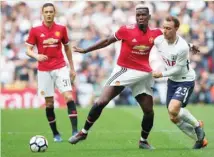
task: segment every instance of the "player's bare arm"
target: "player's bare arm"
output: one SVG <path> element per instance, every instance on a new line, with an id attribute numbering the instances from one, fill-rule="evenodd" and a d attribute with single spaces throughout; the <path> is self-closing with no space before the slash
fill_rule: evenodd
<path id="1" fill-rule="evenodd" d="M 29 45 L 27 45 L 27 50 L 26 54 L 30 57 L 35 59 L 40 62 L 48 60 L 48 57 L 45 55 L 41 54 L 37 54 L 33 52 L 33 46 Z"/>
<path id="2" fill-rule="evenodd" d="M 70 76 L 72 81 L 74 81 L 76 74 L 74 67 L 72 55 L 71 49 L 69 43 L 68 45 L 64 45 L 64 47 L 65 53 L 68 59 L 70 67 Z"/>
<path id="3" fill-rule="evenodd" d="M 75 52 L 84 53 L 88 53 L 88 52 L 103 48 L 111 44 L 112 43 L 116 42 L 117 41 L 115 37 L 114 36 L 113 34 L 112 36 L 108 37 L 109 38 L 99 40 L 98 42 L 91 46 L 86 49 L 84 49 L 74 46 L 73 49 Z"/>

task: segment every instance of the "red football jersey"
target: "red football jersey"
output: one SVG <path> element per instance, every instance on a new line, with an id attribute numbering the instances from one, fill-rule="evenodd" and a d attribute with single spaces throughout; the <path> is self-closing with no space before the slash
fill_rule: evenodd
<path id="1" fill-rule="evenodd" d="M 147 72 L 151 72 L 152 70 L 149 64 L 149 55 L 150 51 L 154 44 L 154 40 L 157 36 L 162 35 L 162 33 L 160 29 L 150 29 L 149 26 L 146 33 L 145 33 L 140 30 L 136 24 L 134 25 L 128 25 L 120 27 L 120 28 L 115 34 L 115 38 L 118 40 L 122 40 L 122 43 L 119 57 L 117 63 L 119 65 L 124 67 L 133 69 Z"/>
<path id="2" fill-rule="evenodd" d="M 38 70 L 43 71 L 48 71 L 60 68 L 65 66 L 66 65 L 62 51 L 62 43 L 65 45 L 69 44 L 69 41 L 66 28 L 67 27 L 54 23 L 49 29 L 43 22 L 42 25 L 35 27 L 33 27 L 30 31 L 29 36 L 26 42 L 28 44 L 37 46 L 38 52 L 39 54 L 43 54 L 48 56 L 48 60 L 47 61 L 39 62 L 38 65 Z"/>

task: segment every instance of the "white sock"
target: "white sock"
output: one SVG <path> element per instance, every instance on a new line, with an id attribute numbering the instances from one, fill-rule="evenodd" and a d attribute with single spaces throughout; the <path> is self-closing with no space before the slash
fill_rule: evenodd
<path id="1" fill-rule="evenodd" d="M 176 124 L 178 128 L 188 136 L 194 140 L 197 141 L 197 136 L 195 132 L 195 130 L 192 125 L 186 122 L 181 119 L 179 120 L 181 121 Z"/>
<path id="2" fill-rule="evenodd" d="M 141 137 L 140 140 L 141 141 L 146 141 L 148 140 Z"/>
<path id="3" fill-rule="evenodd" d="M 81 131 L 85 134 L 87 134 L 89 132 L 83 128 Z"/>
<path id="4" fill-rule="evenodd" d="M 200 125 L 198 120 L 186 109 L 185 108 L 181 108 L 178 117 L 179 115 L 179 118 L 186 122 L 190 124 L 195 128 L 199 126 Z"/>

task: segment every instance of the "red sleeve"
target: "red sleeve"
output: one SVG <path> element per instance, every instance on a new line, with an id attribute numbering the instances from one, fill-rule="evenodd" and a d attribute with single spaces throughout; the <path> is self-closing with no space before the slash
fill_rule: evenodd
<path id="1" fill-rule="evenodd" d="M 65 45 L 69 43 L 69 40 L 66 27 L 63 27 L 63 32 L 62 43 Z"/>
<path id="2" fill-rule="evenodd" d="M 126 34 L 127 31 L 126 26 L 122 26 L 122 28 L 121 26 L 117 32 L 115 32 L 115 38 L 118 40 L 124 40 L 127 36 L 127 32 Z"/>
<path id="3" fill-rule="evenodd" d="M 31 28 L 30 32 L 29 33 L 28 40 L 27 38 L 26 43 L 30 44 L 31 45 L 35 45 L 36 43 L 36 37 L 35 33 L 34 28 Z"/>

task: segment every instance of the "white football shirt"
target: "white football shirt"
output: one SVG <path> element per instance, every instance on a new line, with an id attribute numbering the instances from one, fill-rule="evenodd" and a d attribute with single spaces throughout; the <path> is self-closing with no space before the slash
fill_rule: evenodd
<path id="1" fill-rule="evenodd" d="M 175 42 L 171 44 L 168 44 L 167 40 L 164 37 L 164 35 L 159 35 L 154 41 L 154 43 L 164 62 L 165 63 L 166 71 L 163 72 L 163 76 L 165 77 L 169 77 L 169 79 L 170 79 L 177 82 L 191 81 L 195 80 L 195 71 L 190 67 L 189 62 L 190 64 L 189 57 L 189 47 L 186 41 L 181 37 L 177 35 L 176 37 L 177 37 Z"/>

